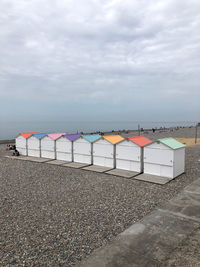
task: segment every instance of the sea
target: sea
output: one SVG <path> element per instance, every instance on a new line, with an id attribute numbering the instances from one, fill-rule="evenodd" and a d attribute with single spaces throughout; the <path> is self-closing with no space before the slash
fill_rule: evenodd
<path id="1" fill-rule="evenodd" d="M 165 122 L 135 121 L 0 121 L 0 140 L 6 140 L 13 139 L 21 132 L 29 132 L 52 133 L 58 132 L 75 133 L 79 133 L 83 132 L 83 133 L 106 132 L 122 130 L 135 130 L 139 127 L 145 129 L 160 128 L 179 127 L 183 127 L 194 126 L 197 122 L 185 121 Z"/>

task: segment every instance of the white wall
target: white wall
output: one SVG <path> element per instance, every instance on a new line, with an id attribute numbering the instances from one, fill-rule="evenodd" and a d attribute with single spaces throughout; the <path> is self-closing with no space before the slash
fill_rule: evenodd
<path id="1" fill-rule="evenodd" d="M 35 137 L 36 136 L 32 136 L 28 138 L 27 141 L 27 152 L 28 156 L 39 157 L 40 157 L 40 140 Z"/>
<path id="2" fill-rule="evenodd" d="M 144 173 L 166 177 L 173 178 L 174 158 L 174 150 L 168 147 L 161 143 L 154 143 L 146 147 L 144 147 Z"/>
<path id="3" fill-rule="evenodd" d="M 125 140 L 120 143 L 116 144 L 116 168 L 119 169 L 129 170 L 130 171 L 141 172 L 142 163 L 141 160 L 141 147 L 140 147 L 132 142 L 127 140 Z"/>
<path id="4" fill-rule="evenodd" d="M 26 156 L 27 154 L 27 139 L 20 135 L 16 138 L 15 143 L 16 141 L 16 148 L 19 152 L 21 156 L 22 155 Z"/>
<path id="5" fill-rule="evenodd" d="M 173 164 L 173 149 L 171 149 L 160 143 L 158 147 L 155 148 L 154 144 L 150 145 L 146 147 L 144 147 L 144 162 L 151 163 L 159 164 L 163 165 L 172 166 Z"/>
<path id="6" fill-rule="evenodd" d="M 55 151 L 55 141 L 48 136 L 46 136 L 41 139 L 41 157 L 47 158 L 54 159 L 56 158 Z"/>
<path id="7" fill-rule="evenodd" d="M 60 136 L 60 138 L 56 140 L 56 158 L 57 160 L 72 161 L 72 142 L 66 138 L 62 136 L 61 138 Z"/>
<path id="8" fill-rule="evenodd" d="M 73 144 L 74 160 L 74 162 L 78 162 L 83 163 L 90 164 L 92 163 L 91 148 L 91 143 L 84 139 L 85 138 L 80 138 L 76 140 L 75 140 Z"/>
<path id="9" fill-rule="evenodd" d="M 173 172 L 174 177 L 175 177 L 185 172 L 185 148 L 181 148 L 174 151 L 174 174 Z"/>
<path id="10" fill-rule="evenodd" d="M 107 141 L 103 139 L 101 139 L 97 141 L 93 144 L 93 164 L 96 165 L 102 166 L 109 167 L 113 168 L 114 166 L 114 145 L 113 145 Z"/>

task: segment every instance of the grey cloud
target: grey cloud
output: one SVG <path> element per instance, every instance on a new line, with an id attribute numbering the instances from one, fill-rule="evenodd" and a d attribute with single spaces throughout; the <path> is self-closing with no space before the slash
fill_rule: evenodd
<path id="1" fill-rule="evenodd" d="M 13 95 L 17 98 L 26 98 L 50 100 L 70 102 L 84 101 L 88 103 L 95 101 L 100 103 L 107 102 L 109 97 L 111 104 L 122 103 L 130 103 L 135 97 L 142 98 L 147 102 L 152 95 L 156 95 L 156 98 L 165 99 L 175 98 L 183 100 L 185 96 L 193 95 L 191 101 L 195 102 L 200 93 L 198 89 L 200 67 L 199 63 L 200 45 L 199 31 L 200 21 L 199 13 L 200 5 L 199 1 L 173 0 L 159 1 L 151 0 L 133 1 L 129 0 L 121 1 L 114 0 L 110 1 L 68 1 L 58 0 L 50 2 L 46 0 L 27 1 L 23 0 L 19 1 L 3 0 L 1 4 L 1 11 L 0 22 L 3 26 L 0 35 L 0 96 L 4 97 Z"/>

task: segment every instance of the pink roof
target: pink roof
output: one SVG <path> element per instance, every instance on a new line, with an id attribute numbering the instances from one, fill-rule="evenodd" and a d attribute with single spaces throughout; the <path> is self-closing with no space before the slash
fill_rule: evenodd
<path id="1" fill-rule="evenodd" d="M 52 133 L 47 135 L 52 138 L 54 140 L 56 140 L 63 135 L 67 134 L 65 133 Z"/>

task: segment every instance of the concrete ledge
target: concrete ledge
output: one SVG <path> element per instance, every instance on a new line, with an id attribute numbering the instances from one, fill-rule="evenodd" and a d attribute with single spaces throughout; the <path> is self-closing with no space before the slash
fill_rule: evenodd
<path id="1" fill-rule="evenodd" d="M 199 179 L 193 183 L 175 198 L 168 202 L 162 209 L 158 209 L 147 216 L 140 222 L 134 224 L 115 238 L 111 243 L 104 247 L 96 250 L 95 252 L 84 261 L 76 265 L 78 267 L 112 267 L 153 266 L 160 266 L 161 263 L 179 244 L 183 240 L 195 230 L 199 227 L 200 215 L 196 208 L 200 206 L 199 197 L 196 191 L 187 193 L 188 188 L 192 189 L 194 185 L 200 189 L 200 179 Z"/>
<path id="2" fill-rule="evenodd" d="M 4 157 L 12 159 L 25 160 L 25 161 L 29 160 L 29 157 L 25 156 L 6 156 Z"/>
<path id="3" fill-rule="evenodd" d="M 25 161 L 24 157 L 25 159 L 25 156 L 19 156 L 15 157 L 17 156 L 13 156 L 9 155 L 11 156 L 7 155 L 6 154 L 5 158 L 16 159 L 22 159 L 23 160 L 24 159 Z"/>
<path id="4" fill-rule="evenodd" d="M 29 161 L 42 163 L 45 162 L 52 161 L 52 159 L 48 158 L 33 157 L 28 156 L 24 158 L 27 158 L 25 160 Z"/>
<path id="5" fill-rule="evenodd" d="M 153 183 L 164 185 L 165 184 L 172 180 L 172 179 L 166 177 L 162 177 L 154 175 L 147 174 L 143 173 L 143 174 L 138 175 L 133 178 L 141 181 L 143 181 Z"/>
<path id="6" fill-rule="evenodd" d="M 48 163 L 46 164 L 58 165 L 62 165 L 67 163 L 71 163 L 66 161 L 60 160 L 52 160 L 45 163 Z"/>
<path id="7" fill-rule="evenodd" d="M 29 156 L 4 156 L 7 158 L 22 160 L 27 161 L 37 162 L 41 163 L 45 162 L 52 161 L 52 159 L 46 158 L 31 157 Z"/>
<path id="8" fill-rule="evenodd" d="M 111 169 L 110 167 L 99 166 L 95 165 L 92 165 L 90 166 L 82 168 L 85 170 L 97 172 L 102 173 L 107 171 Z"/>
<path id="9" fill-rule="evenodd" d="M 62 166 L 66 167 L 77 168 L 77 169 L 80 168 L 84 167 L 89 166 L 88 164 L 75 162 L 71 162 L 71 163 L 62 164 Z"/>
<path id="10" fill-rule="evenodd" d="M 127 178 L 131 178 L 139 174 L 138 172 L 129 171 L 127 170 L 118 169 L 115 169 L 108 171 L 105 173 L 113 175 Z"/>

